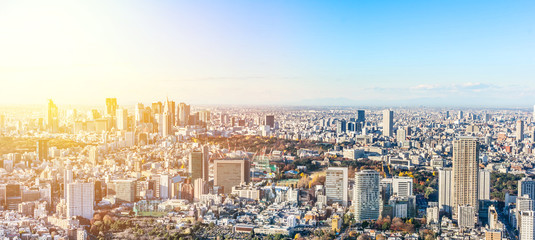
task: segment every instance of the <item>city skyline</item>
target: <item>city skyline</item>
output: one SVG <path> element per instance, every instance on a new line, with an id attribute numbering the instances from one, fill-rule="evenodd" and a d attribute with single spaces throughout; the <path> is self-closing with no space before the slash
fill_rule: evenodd
<path id="1" fill-rule="evenodd" d="M 534 102 L 535 89 L 529 85 L 535 75 L 532 14 L 535 4 L 529 1 L 502 2 L 496 1 L 461 3 L 419 1 L 408 3 L 388 1 L 384 3 L 322 3 L 296 2 L 291 4 L 279 2 L 193 3 L 151 3 L 131 2 L 99 3 L 53 2 L 7 2 L 1 4 L 0 29 L 8 37 L 1 40 L 0 77 L 4 83 L 0 101 L 5 104 L 38 104 L 52 97 L 57 103 L 93 104 L 111 95 L 128 103 L 147 102 L 165 95 L 196 104 L 243 104 L 244 100 L 251 105 L 319 105 L 323 106 L 362 105 L 492 106 L 527 106 Z"/>

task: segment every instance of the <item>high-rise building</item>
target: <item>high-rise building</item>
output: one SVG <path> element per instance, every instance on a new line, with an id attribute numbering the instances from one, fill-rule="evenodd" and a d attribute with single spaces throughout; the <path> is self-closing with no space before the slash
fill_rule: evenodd
<path id="1" fill-rule="evenodd" d="M 460 120 L 464 118 L 463 111 L 459 111 L 458 114 L 458 119 Z"/>
<path id="2" fill-rule="evenodd" d="M 64 174 L 64 182 L 63 186 L 64 190 L 63 194 L 64 198 L 67 194 L 67 185 L 73 182 L 74 180 L 74 178 L 72 169 L 73 168 L 69 165 L 65 167 Z"/>
<path id="3" fill-rule="evenodd" d="M 362 123 L 366 122 L 365 121 L 365 111 L 363 110 L 357 110 L 357 122 Z"/>
<path id="4" fill-rule="evenodd" d="M 479 194 L 479 200 L 490 200 L 490 175 L 491 175 L 490 171 L 486 170 L 479 170 L 479 175 L 478 179 L 479 183 L 479 190 L 478 188 Z"/>
<path id="5" fill-rule="evenodd" d="M 394 136 L 393 135 L 393 115 L 394 115 L 393 111 L 389 110 L 384 110 L 383 113 L 383 136 L 390 137 Z"/>
<path id="6" fill-rule="evenodd" d="M 459 205 L 457 208 L 458 214 L 457 212 L 458 220 L 458 224 L 460 228 L 474 229 L 476 222 L 476 212 L 474 207 L 473 206 L 465 205 Z"/>
<path id="7" fill-rule="evenodd" d="M 519 240 L 531 240 L 535 239 L 535 211 L 529 210 L 531 211 L 522 211 L 520 214 L 520 220 L 521 222 L 519 223 L 520 227 L 519 236 Z"/>
<path id="8" fill-rule="evenodd" d="M 516 138 L 518 142 L 519 142 L 523 141 L 524 137 L 524 122 L 522 120 L 518 120 L 516 123 Z"/>
<path id="9" fill-rule="evenodd" d="M 396 195 L 400 197 L 405 197 L 412 196 L 413 194 L 413 178 L 409 177 L 394 177 L 392 180 L 392 185 L 393 195 Z"/>
<path id="10" fill-rule="evenodd" d="M 36 149 L 37 151 L 37 160 L 40 161 L 45 161 L 49 159 L 48 148 L 48 140 L 38 140 Z"/>
<path id="11" fill-rule="evenodd" d="M 200 125 L 201 124 L 208 124 L 210 122 L 211 112 L 207 110 L 203 111 L 198 112 L 199 116 Z"/>
<path id="12" fill-rule="evenodd" d="M 138 103 L 135 108 L 134 113 L 135 121 L 136 125 L 138 123 L 144 123 L 146 122 L 144 116 L 145 118 L 145 108 L 143 104 L 142 103 Z"/>
<path id="13" fill-rule="evenodd" d="M 270 126 L 270 128 L 274 128 L 275 126 L 275 124 L 274 115 L 266 115 L 265 118 L 265 125 Z"/>
<path id="14" fill-rule="evenodd" d="M 209 187 L 208 183 L 201 178 L 198 178 L 193 181 L 194 183 L 194 201 L 199 201 L 201 197 L 200 197 L 201 195 L 209 193 Z"/>
<path id="15" fill-rule="evenodd" d="M 339 203 L 343 206 L 347 206 L 348 202 L 348 167 L 329 167 L 326 172 L 325 189 L 325 195 L 329 204 L 335 203 Z"/>
<path id="16" fill-rule="evenodd" d="M 161 132 L 164 137 L 171 135 L 173 132 L 172 133 L 173 122 L 172 118 L 174 118 L 174 111 L 170 108 L 171 103 L 167 100 L 164 105 L 163 114 L 161 117 L 162 123 L 160 124 L 162 127 Z"/>
<path id="17" fill-rule="evenodd" d="M 208 156 L 208 147 L 204 146 L 201 151 L 195 151 L 191 152 L 189 156 L 188 171 L 191 175 L 192 182 L 196 179 L 201 178 L 205 181 L 208 182 L 209 167 Z"/>
<path id="18" fill-rule="evenodd" d="M 161 174 L 159 177 L 159 197 L 162 199 L 168 199 L 170 196 L 170 184 L 171 180 L 168 174 Z"/>
<path id="19" fill-rule="evenodd" d="M 535 200 L 534 200 L 528 197 L 530 196 L 524 195 L 525 196 L 520 196 L 516 198 L 516 210 L 515 208 L 517 220 L 517 229 L 520 229 L 522 223 L 521 219 L 522 215 L 521 213 L 524 211 L 530 211 L 535 210 Z"/>
<path id="20" fill-rule="evenodd" d="M 59 114 L 58 107 L 54 104 L 52 100 L 49 100 L 48 104 L 47 119 L 47 128 L 49 132 L 53 133 L 57 133 L 59 130 Z"/>
<path id="21" fill-rule="evenodd" d="M 494 205 L 491 205 L 488 210 L 488 225 L 489 229 L 501 229 L 501 227 L 497 225 L 499 225 L 499 216 Z"/>
<path id="22" fill-rule="evenodd" d="M 528 198 L 535 199 L 535 182 L 532 178 L 526 177 L 519 180 L 518 185 L 518 196 L 524 196 L 526 195 L 530 197 Z"/>
<path id="23" fill-rule="evenodd" d="M 475 212 L 478 212 L 479 200 L 479 188 L 478 184 L 479 168 L 479 144 L 476 138 L 468 137 L 461 137 L 453 141 L 453 170 L 452 174 L 453 180 L 453 200 L 452 202 L 454 210 L 454 220 L 457 212 L 457 206 L 469 206 L 474 207 Z"/>
<path id="24" fill-rule="evenodd" d="M 346 129 L 347 125 L 345 120 L 341 119 L 336 122 L 336 129 L 337 135 L 339 135 L 346 132 Z"/>
<path id="25" fill-rule="evenodd" d="M 92 182 L 84 183 L 77 182 L 75 183 L 69 183 L 66 187 L 66 194 L 65 198 L 66 204 L 66 213 L 68 219 L 75 216 L 80 216 L 87 219 L 93 219 L 94 189 L 94 185 Z"/>
<path id="26" fill-rule="evenodd" d="M 116 199 L 120 202 L 134 202 L 135 200 L 136 180 L 132 180 L 129 179 L 125 180 L 115 180 L 114 184 L 115 184 Z"/>
<path id="27" fill-rule="evenodd" d="M 184 103 L 180 103 L 178 106 L 178 121 L 180 126 L 185 126 L 189 124 L 190 112 L 190 105 L 188 105 Z"/>
<path id="28" fill-rule="evenodd" d="M 88 152 L 89 162 L 93 165 L 98 165 L 99 163 L 98 149 L 97 146 L 90 146 Z"/>
<path id="29" fill-rule="evenodd" d="M 125 109 L 121 108 L 116 110 L 116 118 L 117 124 L 116 122 L 117 130 L 128 130 L 128 113 L 127 109 Z"/>
<path id="30" fill-rule="evenodd" d="M 18 208 L 18 203 L 19 205 L 22 201 L 22 193 L 20 184 L 8 184 L 6 185 L 5 194 L 4 205 L 6 208 L 6 210 L 12 210 L 16 211 Z"/>
<path id="31" fill-rule="evenodd" d="M 363 170 L 355 174 L 355 182 L 353 190 L 353 206 L 355 213 L 355 219 L 357 222 L 361 222 L 365 220 L 375 220 L 379 218 L 380 210 L 380 192 L 379 188 L 380 184 L 380 178 L 379 173 L 373 170 Z"/>
<path id="32" fill-rule="evenodd" d="M 115 98 L 106 98 L 106 114 L 109 116 L 115 117 L 116 116 L 116 112 L 118 107 L 117 103 L 117 99 Z"/>
<path id="33" fill-rule="evenodd" d="M 485 233 L 485 240 L 502 240 L 502 234 L 501 230 L 494 229 L 492 230 L 487 230 Z"/>
<path id="34" fill-rule="evenodd" d="M 439 170 L 439 182 L 438 180 L 439 188 L 439 207 L 445 211 L 446 212 L 451 213 L 452 207 L 452 194 L 453 190 L 452 177 L 452 170 L 449 168 L 445 168 L 447 169 L 443 169 Z"/>
<path id="35" fill-rule="evenodd" d="M 156 103 L 152 103 L 151 108 L 151 112 L 154 114 L 162 114 L 163 112 L 163 106 L 162 102 L 154 102 Z"/>
<path id="36" fill-rule="evenodd" d="M 248 184 L 250 180 L 250 164 L 248 160 L 215 160 L 213 168 L 214 170 L 214 185 L 217 186 L 222 187 L 225 194 L 231 193 L 232 187 L 244 183 Z"/>
<path id="37" fill-rule="evenodd" d="M 401 128 L 399 128 L 396 133 L 396 139 L 398 143 L 398 144 L 402 145 L 404 141 L 405 142 L 407 138 L 407 133 L 405 129 Z"/>

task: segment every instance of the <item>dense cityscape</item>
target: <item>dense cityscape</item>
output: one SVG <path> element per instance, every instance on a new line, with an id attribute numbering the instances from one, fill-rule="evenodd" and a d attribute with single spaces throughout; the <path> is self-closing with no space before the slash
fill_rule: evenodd
<path id="1" fill-rule="evenodd" d="M 100 106 L 73 108 L 57 106 L 51 99 L 45 109 L 34 108 L 32 113 L 6 112 L 0 116 L 0 160 L 1 237 L 14 239 L 324 239 L 534 239 L 535 213 L 535 181 L 533 175 L 535 132 L 533 111 L 526 109 L 370 108 L 338 107 L 275 107 L 193 106 L 167 99 L 149 104 L 120 105 L 116 98 L 106 98 Z"/>

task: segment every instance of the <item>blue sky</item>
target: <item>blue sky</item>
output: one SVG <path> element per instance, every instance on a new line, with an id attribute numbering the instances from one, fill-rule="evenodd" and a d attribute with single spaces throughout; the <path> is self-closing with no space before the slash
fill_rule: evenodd
<path id="1" fill-rule="evenodd" d="M 4 86 L 0 92 L 0 101 L 6 103 L 40 103 L 51 97 L 60 103 L 98 103 L 111 96 L 117 97 L 120 104 L 155 101 L 168 97 L 179 101 L 208 104 L 300 104 L 343 103 L 370 105 L 379 104 L 386 105 L 407 104 L 444 105 L 527 106 L 535 104 L 535 1 L 235 1 L 95 1 L 85 2 L 63 1 L 41 2 L 3 1 L 0 5 L 0 54 L 0 77 Z"/>

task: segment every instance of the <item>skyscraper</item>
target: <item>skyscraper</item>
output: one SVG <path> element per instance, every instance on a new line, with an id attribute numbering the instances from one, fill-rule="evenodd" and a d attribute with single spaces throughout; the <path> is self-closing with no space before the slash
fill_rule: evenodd
<path id="1" fill-rule="evenodd" d="M 336 127 L 337 135 L 339 135 L 346 132 L 346 129 L 347 125 L 345 120 L 341 119 L 336 122 Z"/>
<path id="2" fill-rule="evenodd" d="M 128 114 L 127 109 L 120 108 L 122 109 L 116 109 L 116 118 L 117 122 L 116 127 L 117 125 L 117 130 L 128 130 Z"/>
<path id="3" fill-rule="evenodd" d="M 380 212 L 380 194 L 379 185 L 380 180 L 379 173 L 373 170 L 363 170 L 355 174 L 355 182 L 353 190 L 353 205 L 355 213 L 355 219 L 357 222 L 361 222 L 365 220 L 374 220 L 378 219 Z"/>
<path id="4" fill-rule="evenodd" d="M 479 170 L 479 175 L 478 179 L 479 183 L 479 200 L 490 200 L 490 171 L 486 170 Z"/>
<path id="5" fill-rule="evenodd" d="M 524 122 L 522 120 L 518 120 L 516 123 L 516 138 L 518 142 L 519 142 L 523 141 L 524 133 Z"/>
<path id="6" fill-rule="evenodd" d="M 270 128 L 274 128 L 275 124 L 273 123 L 275 123 L 274 119 L 274 115 L 266 115 L 265 118 L 265 125 L 270 126 Z"/>
<path id="7" fill-rule="evenodd" d="M 116 115 L 117 107 L 118 107 L 117 103 L 117 99 L 115 98 L 106 98 L 106 114 L 109 116 L 115 117 Z"/>
<path id="8" fill-rule="evenodd" d="M 478 199 L 479 195 L 478 177 L 479 175 L 479 144 L 476 138 L 468 137 L 461 137 L 453 141 L 453 199 L 454 217 L 456 220 L 457 207 L 469 205 L 474 207 L 475 212 L 477 212 L 479 203 Z"/>
<path id="9" fill-rule="evenodd" d="M 384 110 L 383 113 L 383 136 L 388 137 L 392 137 L 393 135 L 393 111 L 389 110 Z"/>
<path id="10" fill-rule="evenodd" d="M 357 110 L 357 122 L 362 123 L 366 122 L 365 121 L 365 111 L 363 110 Z"/>
<path id="11" fill-rule="evenodd" d="M 84 183 L 71 183 L 67 184 L 66 189 L 66 194 L 65 198 L 67 207 L 66 212 L 68 218 L 76 216 L 80 216 L 89 219 L 93 219 L 94 189 L 94 185 L 92 182 Z"/>
<path id="12" fill-rule="evenodd" d="M 523 211 L 519 214 L 521 215 L 520 220 L 521 222 L 518 224 L 522 227 L 520 227 L 519 236 L 519 240 L 531 240 L 535 239 L 535 211 Z"/>
<path id="13" fill-rule="evenodd" d="M 335 203 L 339 203 L 343 206 L 347 206 L 348 202 L 348 167 L 329 167 L 326 172 L 325 189 L 325 194 L 327 198 L 329 204 Z"/>
<path id="14" fill-rule="evenodd" d="M 48 140 L 38 140 L 37 143 L 36 152 L 37 150 L 37 160 L 40 161 L 44 161 L 48 160 Z"/>
<path id="15" fill-rule="evenodd" d="M 240 159 L 236 160 L 215 160 L 213 170 L 214 168 L 214 185 L 222 187 L 225 194 L 228 194 L 232 192 L 232 187 L 244 183 L 248 184 L 250 180 L 250 164 L 248 160 L 243 160 Z"/>
<path id="16" fill-rule="evenodd" d="M 184 103 L 180 103 L 178 106 L 178 115 L 179 125 L 181 126 L 185 126 L 189 124 L 190 110 L 190 105 L 188 105 Z"/>
<path id="17" fill-rule="evenodd" d="M 439 207 L 445 211 L 449 213 L 451 213 L 452 203 L 452 194 L 453 190 L 452 177 L 452 171 L 449 167 L 445 169 L 439 170 Z"/>
<path id="18" fill-rule="evenodd" d="M 532 199 L 535 199 L 535 181 L 532 179 L 528 177 L 525 177 L 518 181 L 518 196 L 523 196 L 527 195 L 528 196 Z"/>
<path id="19" fill-rule="evenodd" d="M 195 151 L 191 152 L 189 156 L 188 171 L 191 175 L 192 182 L 199 178 L 203 179 L 204 181 L 208 182 L 209 163 L 208 162 L 208 147 L 204 146 L 202 150 L 203 151 Z"/>
<path id="20" fill-rule="evenodd" d="M 49 100 L 48 104 L 47 119 L 47 128 L 49 132 L 53 133 L 57 133 L 59 130 L 59 115 L 57 106 L 54 104 L 52 100 Z"/>

